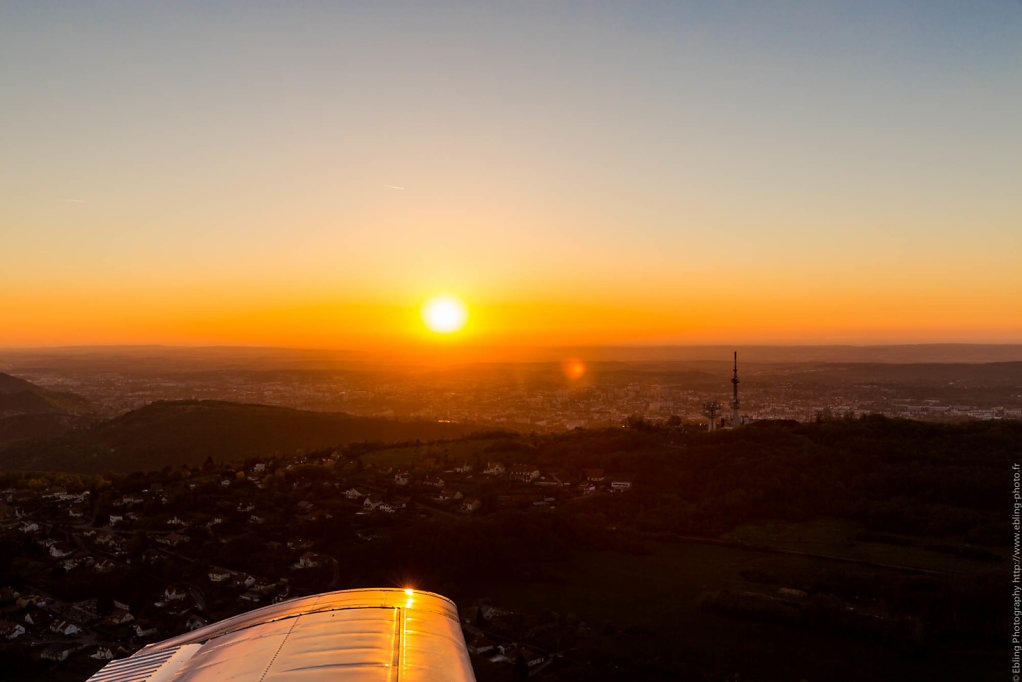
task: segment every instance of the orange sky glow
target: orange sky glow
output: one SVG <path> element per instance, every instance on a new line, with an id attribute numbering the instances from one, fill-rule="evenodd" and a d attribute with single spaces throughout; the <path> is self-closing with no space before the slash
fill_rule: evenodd
<path id="1" fill-rule="evenodd" d="M 0 60 L 25 66 L 0 75 L 5 104 L 0 136 L 0 347 L 129 344 L 276 346 L 419 353 L 539 346 L 980 342 L 1022 344 L 1022 87 L 1022 7 L 1009 3 L 974 11 L 949 5 L 927 9 L 925 20 L 908 4 L 828 6 L 809 14 L 748 3 L 700 9 L 686 4 L 502 4 L 258 5 L 224 2 L 214 9 L 179 5 L 123 6 L 105 13 L 83 5 L 9 5 L 0 10 Z M 426 330 L 418 311 L 424 301 L 442 291 L 459 296 L 470 307 L 466 328 L 444 336 Z"/>

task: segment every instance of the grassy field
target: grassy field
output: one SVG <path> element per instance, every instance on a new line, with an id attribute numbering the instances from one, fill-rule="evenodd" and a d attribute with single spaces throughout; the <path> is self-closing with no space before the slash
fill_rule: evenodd
<path id="1" fill-rule="evenodd" d="M 1000 561 L 974 559 L 931 550 L 918 538 L 890 535 L 899 543 L 863 541 L 855 538 L 863 529 L 853 522 L 837 519 L 817 519 L 800 523 L 772 522 L 743 525 L 726 534 L 721 538 L 755 546 L 774 548 L 787 551 L 802 552 L 845 559 L 908 567 L 923 570 L 979 575 L 986 574 L 1007 575 L 1007 556 L 1002 556 Z M 966 546 L 949 540 L 948 545 Z"/>
<path id="2" fill-rule="evenodd" d="M 938 649 L 913 652 L 865 638 L 820 632 L 811 629 L 722 616 L 699 608 L 696 601 L 702 591 L 755 589 L 740 573 L 747 569 L 772 573 L 796 582 L 833 568 L 833 562 L 733 548 L 693 544 L 660 546 L 648 555 L 625 555 L 607 552 L 587 552 L 548 566 L 552 581 L 532 582 L 480 580 L 477 584 L 464 585 L 460 599 L 489 597 L 494 605 L 518 612 L 571 614 L 591 626 L 600 650 L 618 655 L 624 648 L 638 659 L 655 660 L 674 669 L 708 671 L 714 679 L 731 679 L 736 672 L 741 680 L 980 680 L 1002 678 L 1008 660 L 996 660 L 989 650 L 953 651 Z M 854 571 L 872 580 L 885 580 L 887 570 L 845 564 L 841 570 Z M 641 679 L 642 671 L 633 671 L 620 679 Z"/>

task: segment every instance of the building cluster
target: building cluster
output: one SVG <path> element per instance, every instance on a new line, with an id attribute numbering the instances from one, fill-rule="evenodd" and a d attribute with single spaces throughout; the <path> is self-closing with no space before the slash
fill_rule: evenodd
<path id="1" fill-rule="evenodd" d="M 471 516 L 509 507 L 554 508 L 570 499 L 600 492 L 623 493 L 632 487 L 632 475 L 595 470 L 551 470 L 498 457 L 446 464 L 424 446 L 402 465 L 361 464 L 337 452 L 295 457 L 282 461 L 252 461 L 242 467 L 216 466 L 128 477 L 118 484 L 57 486 L 37 477 L 0 491 L 0 539 L 15 557 L 6 584 L 0 585 L 0 638 L 32 658 L 57 661 L 90 658 L 100 661 L 129 653 L 146 643 L 207 624 L 222 617 L 301 594 L 329 588 L 342 558 L 327 539 L 339 533 L 357 544 L 380 542 L 399 527 L 406 515 Z"/>

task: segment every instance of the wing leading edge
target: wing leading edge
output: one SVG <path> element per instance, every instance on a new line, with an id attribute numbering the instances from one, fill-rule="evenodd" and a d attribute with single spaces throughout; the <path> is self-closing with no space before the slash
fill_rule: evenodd
<path id="1" fill-rule="evenodd" d="M 363 589 L 332 592 L 294 599 L 257 609 L 148 646 L 128 658 L 110 662 L 87 682 L 206 682 L 214 680 L 232 680 L 240 682 L 293 682 L 329 679 L 360 682 L 475 682 L 455 605 L 446 598 L 433 593 L 398 589 Z"/>

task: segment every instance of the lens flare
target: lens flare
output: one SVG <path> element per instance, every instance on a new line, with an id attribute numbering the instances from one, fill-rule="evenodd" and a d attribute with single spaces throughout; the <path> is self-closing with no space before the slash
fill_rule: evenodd
<path id="1" fill-rule="evenodd" d="M 580 379 L 586 372 L 586 366 L 584 362 L 577 358 L 569 358 L 562 363 L 562 371 L 564 372 L 565 376 L 572 380 Z"/>

